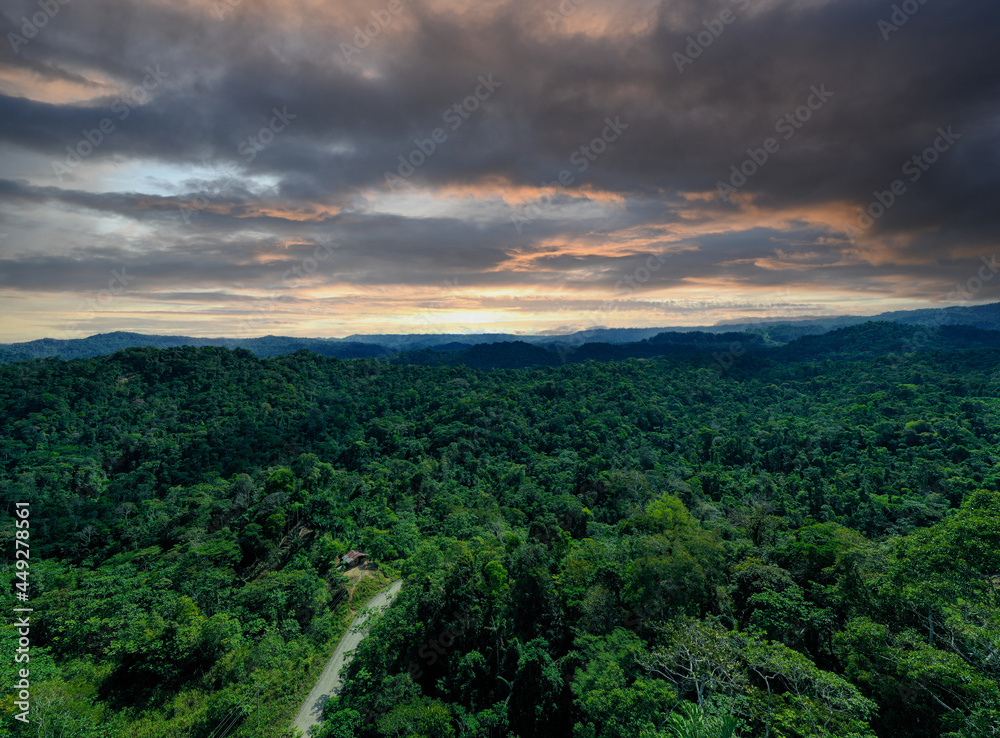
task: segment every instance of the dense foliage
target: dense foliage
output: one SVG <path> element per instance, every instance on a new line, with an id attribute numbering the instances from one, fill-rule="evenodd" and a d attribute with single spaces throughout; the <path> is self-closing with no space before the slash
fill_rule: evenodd
<path id="1" fill-rule="evenodd" d="M 857 736 L 974 738 L 1000 734 L 1000 380 L 995 349 L 874 355 L 899 329 L 868 325 L 773 350 L 741 345 L 726 354 L 699 353 L 513 370 L 328 358 L 304 352 L 262 360 L 247 351 L 212 348 L 134 349 L 86 360 L 43 359 L 0 367 L 0 484 L 8 510 L 1 529 L 8 613 L 13 605 L 13 501 L 31 502 L 32 726 L 12 722 L 13 695 L 0 700 L 4 735 L 172 736 L 255 735 L 259 691 L 264 735 L 280 735 L 345 624 L 345 579 L 334 564 L 349 547 L 361 547 L 406 585 L 357 652 L 343 696 L 330 702 L 321 736 Z M 17 637 L 9 624 L 2 631 L 7 654 Z"/>

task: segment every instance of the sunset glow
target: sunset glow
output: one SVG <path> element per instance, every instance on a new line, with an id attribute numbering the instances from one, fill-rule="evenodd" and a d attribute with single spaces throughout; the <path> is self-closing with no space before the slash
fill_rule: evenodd
<path id="1" fill-rule="evenodd" d="M 0 62 L 0 341 L 75 336 L 118 330 L 165 334 L 331 336 L 379 332 L 570 331 L 592 327 L 702 325 L 738 318 L 854 314 L 998 300 L 998 281 L 956 300 L 956 293 L 998 249 L 998 110 L 993 7 L 936 0 L 895 33 L 878 24 L 888 7 L 859 0 L 715 0 L 711 2 L 424 2 L 414 0 L 287 3 L 259 0 L 164 2 L 101 0 L 67 3 L 30 36 L 22 23 L 39 10 L 35 1 L 17 0 L 5 6 L 6 40 Z"/>

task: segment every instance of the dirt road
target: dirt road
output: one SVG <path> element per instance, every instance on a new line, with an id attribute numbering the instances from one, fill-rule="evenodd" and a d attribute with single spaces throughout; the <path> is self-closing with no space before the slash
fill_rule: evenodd
<path id="1" fill-rule="evenodd" d="M 338 675 L 341 669 L 349 660 L 350 655 L 367 634 L 367 621 L 369 617 L 388 605 L 401 588 L 402 581 L 396 581 L 386 590 L 373 597 L 355 618 L 323 670 L 317 682 L 298 712 L 292 725 L 307 735 L 310 727 L 318 724 L 322 715 L 322 709 L 328 698 L 338 693 L 342 685 Z"/>

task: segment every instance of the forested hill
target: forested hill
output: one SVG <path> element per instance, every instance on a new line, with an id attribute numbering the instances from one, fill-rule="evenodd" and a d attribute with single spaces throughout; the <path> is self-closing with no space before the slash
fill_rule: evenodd
<path id="1" fill-rule="evenodd" d="M 127 348 L 144 347 L 215 346 L 246 349 L 261 358 L 307 350 L 326 356 L 344 358 L 380 357 L 402 352 L 463 350 L 475 345 L 519 342 L 558 351 L 560 355 L 585 344 L 636 345 L 656 339 L 658 333 L 670 336 L 667 342 L 681 346 L 684 334 L 697 333 L 702 343 L 712 334 L 733 333 L 748 334 L 770 346 L 781 345 L 805 336 L 817 335 L 870 322 L 886 322 L 919 327 L 922 332 L 934 333 L 952 326 L 964 326 L 985 331 L 1000 330 L 1000 303 L 964 307 L 960 306 L 885 313 L 870 318 L 854 316 L 757 320 L 698 327 L 652 328 L 592 328 L 564 335 L 462 334 L 382 334 L 352 335 L 343 339 L 266 336 L 258 338 L 216 338 L 152 335 L 121 331 L 69 339 L 46 338 L 28 342 L 0 344 L 0 364 L 55 356 L 66 359 L 100 356 Z M 549 363 L 550 356 L 535 363 Z M 523 348 L 520 353 L 524 356 L 529 354 Z"/>
<path id="2" fill-rule="evenodd" d="M 886 322 L 870 323 L 837 329 L 821 335 L 802 336 L 784 344 L 775 344 L 766 333 L 748 333 L 664 332 L 642 341 L 622 344 L 590 343 L 574 346 L 561 344 L 541 346 L 520 342 L 508 342 L 404 352 L 387 356 L 388 361 L 401 364 L 462 365 L 483 369 L 506 369 L 550 366 L 591 361 L 619 361 L 631 358 L 687 357 L 695 366 L 710 359 L 725 369 L 744 359 L 790 362 L 837 358 L 873 358 L 889 357 L 915 352 L 1000 348 L 1000 331 L 989 331 L 966 326 L 919 327 Z"/>
<path id="3" fill-rule="evenodd" d="M 215 346 L 233 349 L 243 348 L 262 358 L 306 350 L 325 356 L 344 358 L 357 358 L 382 356 L 390 352 L 381 346 L 367 343 L 309 338 L 298 338 L 269 336 L 245 339 L 147 335 L 127 332 L 115 332 L 76 339 L 42 339 L 28 342 L 0 345 L 0 364 L 40 358 L 57 357 L 66 359 L 85 358 L 104 355 L 128 348 L 145 347 L 159 348 Z"/>
<path id="4" fill-rule="evenodd" d="M 323 665 L 345 615 L 347 579 L 336 569 L 340 554 L 358 547 L 405 586 L 358 650 L 343 694 L 330 703 L 320 736 L 664 738 L 668 736 L 958 738 L 996 736 L 1000 718 L 1000 374 L 993 333 L 868 324 L 771 349 L 739 339 L 709 346 L 696 335 L 682 352 L 669 337 L 645 341 L 649 355 L 576 362 L 571 350 L 557 366 L 485 369 L 437 352 L 443 363 L 327 358 L 308 351 L 262 359 L 241 348 L 135 348 L 80 361 L 45 359 L 0 366 L 0 486 L 3 490 L 4 605 L 10 614 L 16 592 L 14 502 L 30 502 L 32 725 L 16 723 L 13 692 L 0 697 L 0 736 L 52 736 L 170 738 L 256 735 L 258 684 L 262 735 L 280 736 Z M 18 633 L 8 617 L 0 630 L 7 653 L 14 653 Z M 14 685 L 14 663 L 6 662 L 3 677 Z"/>

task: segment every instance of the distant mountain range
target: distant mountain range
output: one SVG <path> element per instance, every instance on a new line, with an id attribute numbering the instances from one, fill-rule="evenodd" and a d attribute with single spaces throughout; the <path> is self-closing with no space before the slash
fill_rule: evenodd
<path id="1" fill-rule="evenodd" d="M 244 339 L 149 335 L 126 332 L 115 332 L 78 339 L 43 339 L 24 343 L 0 344 L 0 363 L 9 363 L 22 360 L 57 356 L 64 359 L 85 358 L 107 354 L 128 348 L 142 347 L 169 348 L 183 346 L 218 346 L 232 349 L 243 348 L 262 358 L 290 353 L 304 349 L 327 356 L 354 358 L 382 356 L 389 352 L 376 344 L 326 339 L 267 336 L 258 338 Z"/>
<path id="2" fill-rule="evenodd" d="M 973 349 L 1000 349 L 1000 332 L 959 325 L 917 326 L 883 321 L 848 326 L 817 335 L 805 335 L 778 346 L 760 334 L 744 332 L 709 333 L 704 331 L 688 332 L 663 332 L 651 338 L 629 343 L 586 343 L 578 346 L 556 345 L 534 345 L 521 341 L 481 344 L 449 351 L 426 349 L 393 354 L 388 360 L 396 363 L 440 365 L 465 365 L 482 369 L 510 369 L 534 366 L 554 366 L 571 363 L 664 357 L 687 357 L 700 364 L 724 370 L 734 367 L 751 368 L 760 360 L 795 363 L 843 359 L 866 360 L 924 351 L 953 351 Z"/>
<path id="3" fill-rule="evenodd" d="M 262 358 L 306 350 L 328 357 L 348 358 L 381 357 L 411 363 L 459 363 L 500 368 L 533 365 L 552 365 L 576 361 L 728 351 L 733 344 L 740 344 L 738 351 L 787 347 L 785 354 L 811 348 L 821 354 L 836 353 L 829 341 L 799 341 L 867 323 L 893 324 L 909 330 L 872 329 L 840 335 L 841 340 L 864 335 L 863 341 L 851 349 L 851 356 L 871 349 L 879 352 L 952 349 L 974 347 L 1000 347 L 992 332 L 1000 330 L 1000 302 L 987 305 L 889 312 L 869 317 L 844 316 L 786 320 L 768 319 L 698 327 L 596 328 L 565 335 L 465 334 L 371 334 L 332 338 L 265 337 L 244 339 L 148 335 L 125 332 L 100 334 L 80 339 L 43 339 L 22 343 L 0 344 L 0 364 L 54 356 L 66 359 L 93 357 L 132 347 L 218 346 L 232 349 L 243 348 Z M 784 353 L 768 351 L 776 358 Z"/>

